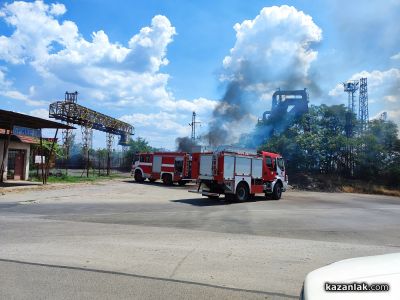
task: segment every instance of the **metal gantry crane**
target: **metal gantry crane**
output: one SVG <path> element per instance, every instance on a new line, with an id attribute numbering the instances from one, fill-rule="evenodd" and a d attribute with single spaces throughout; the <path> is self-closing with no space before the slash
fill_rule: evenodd
<path id="1" fill-rule="evenodd" d="M 130 136 L 133 135 L 134 127 L 127 123 L 95 111 L 86 107 L 77 104 L 78 91 L 73 93 L 65 92 L 65 100 L 51 103 L 49 107 L 49 117 L 66 122 L 68 125 L 73 124 L 81 126 L 82 130 L 82 138 L 83 146 L 86 156 L 86 164 L 87 176 L 89 176 L 89 169 L 90 161 L 89 154 L 92 144 L 93 130 L 98 130 L 106 133 L 106 141 L 108 153 L 107 166 L 107 174 L 110 174 L 110 156 L 112 149 L 114 135 L 119 135 L 120 137 L 119 145 L 123 146 L 127 146 L 130 140 Z M 68 159 L 72 132 L 64 130 L 63 137 L 65 155 Z"/>

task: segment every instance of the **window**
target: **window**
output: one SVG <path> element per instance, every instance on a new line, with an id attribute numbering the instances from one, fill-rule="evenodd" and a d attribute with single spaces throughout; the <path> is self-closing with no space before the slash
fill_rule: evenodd
<path id="1" fill-rule="evenodd" d="M 175 169 L 175 173 L 180 173 L 180 175 L 183 171 L 183 168 L 184 164 L 183 157 L 176 157 L 175 160 L 174 165 Z"/>
<path id="2" fill-rule="evenodd" d="M 224 156 L 224 178 L 227 179 L 233 179 L 234 177 L 234 161 L 236 159 L 232 156 L 226 156 L 228 155 Z"/>
<path id="3" fill-rule="evenodd" d="M 266 163 L 266 166 L 271 169 L 272 169 L 273 165 L 272 166 L 272 161 L 271 157 L 266 157 L 266 161 L 265 159 Z"/>
<path id="4" fill-rule="evenodd" d="M 282 158 L 277 158 L 277 164 L 279 168 L 283 171 L 285 170 L 284 159 Z"/>
<path id="5" fill-rule="evenodd" d="M 251 160 L 250 158 L 240 157 L 236 157 L 236 166 L 235 173 L 238 175 L 250 175 L 251 171 Z"/>
<path id="6" fill-rule="evenodd" d="M 148 155 L 141 155 L 140 158 L 140 162 L 147 162 L 145 163 L 150 162 L 150 156 Z"/>

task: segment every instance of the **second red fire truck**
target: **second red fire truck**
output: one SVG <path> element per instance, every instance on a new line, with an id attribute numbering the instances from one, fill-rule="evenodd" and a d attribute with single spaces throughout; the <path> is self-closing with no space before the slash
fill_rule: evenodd
<path id="1" fill-rule="evenodd" d="M 241 201 L 245 201 L 257 194 L 264 194 L 268 198 L 279 200 L 283 192 L 287 189 L 288 181 L 283 158 L 279 154 L 268 152 L 255 152 L 250 150 L 222 148 L 223 149 L 208 153 L 193 153 L 192 172 L 198 179 L 198 185 L 197 192 L 210 198 L 217 198 L 223 193 L 227 199 L 231 198 Z"/>

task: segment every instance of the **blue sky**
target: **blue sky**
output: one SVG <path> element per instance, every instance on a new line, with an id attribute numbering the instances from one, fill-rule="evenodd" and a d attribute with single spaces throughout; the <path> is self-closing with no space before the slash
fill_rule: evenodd
<path id="1" fill-rule="evenodd" d="M 0 108 L 46 117 L 48 103 L 62 98 L 66 90 L 79 92 L 79 103 L 131 123 L 135 126 L 137 136 L 145 137 L 152 145 L 174 149 L 176 137 L 190 134 L 191 111 L 196 110 L 202 123 L 201 132 L 205 132 L 212 117 L 211 112 L 223 95 L 227 84 L 240 73 L 238 67 L 243 60 L 251 62 L 253 73 L 257 75 L 246 88 L 253 95 L 249 100 L 251 110 L 241 124 L 225 124 L 239 134 L 247 131 L 270 105 L 270 95 L 277 87 L 309 88 L 311 104 L 336 104 L 348 101 L 339 83 L 364 76 L 369 79 L 370 117 L 374 117 L 383 111 L 387 111 L 390 119 L 400 123 L 400 27 L 397 19 L 400 14 L 400 0 L 387 0 L 384 5 L 377 1 L 218 1 L 91 1 L 1 2 L 0 25 Z M 94 147 L 104 147 L 105 135 L 96 133 Z M 300 62 L 294 68 L 292 61 Z M 238 136 L 232 133 L 233 140 Z"/>

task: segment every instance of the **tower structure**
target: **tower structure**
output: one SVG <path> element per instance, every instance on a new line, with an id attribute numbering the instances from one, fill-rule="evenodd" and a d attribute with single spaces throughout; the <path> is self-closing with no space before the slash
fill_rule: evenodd
<path id="1" fill-rule="evenodd" d="M 114 135 L 108 132 L 106 133 L 106 137 L 107 155 L 107 176 L 111 175 L 110 174 L 111 168 L 111 155 L 113 148 L 114 139 Z"/>
<path id="2" fill-rule="evenodd" d="M 196 122 L 196 114 L 193 110 L 192 117 L 192 122 L 188 125 L 191 126 L 191 140 L 194 141 L 195 141 L 196 137 L 196 124 L 200 124 L 200 122 Z"/>
<path id="3" fill-rule="evenodd" d="M 62 139 L 63 143 L 62 147 L 63 149 L 63 153 L 64 167 L 66 171 L 66 175 L 68 175 L 68 169 L 67 164 L 69 159 L 70 149 L 73 141 L 72 130 L 70 129 L 64 129 L 62 132 Z M 73 103 L 77 103 L 77 99 L 78 93 L 77 91 L 73 92 L 69 92 L 65 91 L 65 97 L 64 101 L 66 102 Z M 68 119 L 65 123 L 69 126 L 73 125 L 72 124 Z M 71 114 L 70 108 L 68 108 L 67 114 Z"/>
<path id="4" fill-rule="evenodd" d="M 353 136 L 353 128 L 354 126 L 353 121 L 353 117 L 356 113 L 355 102 L 355 94 L 359 87 L 359 80 L 348 81 L 343 83 L 344 91 L 348 93 L 348 104 L 346 116 L 345 129 L 347 140 L 345 163 L 348 175 L 353 176 L 354 170 L 354 161 L 353 154 L 354 150 L 352 146 L 350 138 Z"/>
<path id="5" fill-rule="evenodd" d="M 355 94 L 356 92 L 359 88 L 359 81 L 357 80 L 352 80 L 343 83 L 344 89 L 344 91 L 348 93 L 348 110 L 352 113 L 356 113 L 355 100 Z"/>
<path id="6" fill-rule="evenodd" d="M 359 92 L 359 111 L 358 116 L 360 123 L 360 127 L 361 131 L 364 131 L 367 127 L 369 121 L 368 102 L 367 78 L 362 78 L 360 79 Z"/>

